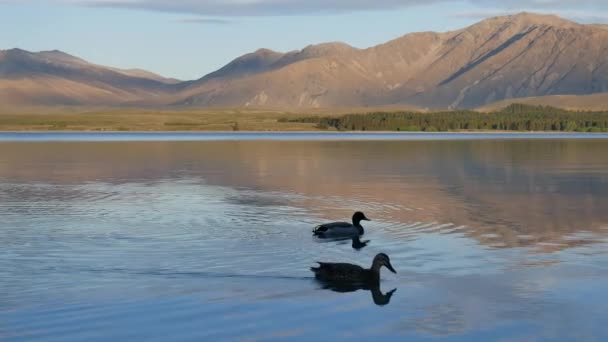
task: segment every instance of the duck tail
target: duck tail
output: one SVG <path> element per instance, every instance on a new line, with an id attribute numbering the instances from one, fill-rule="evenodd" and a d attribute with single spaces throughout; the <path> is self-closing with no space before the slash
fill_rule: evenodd
<path id="1" fill-rule="evenodd" d="M 310 270 L 316 273 L 316 272 L 320 271 L 322 267 L 322 263 L 320 262 L 315 262 L 320 265 L 317 267 L 310 267 Z"/>
<path id="2" fill-rule="evenodd" d="M 322 225 L 317 225 L 319 226 L 314 227 L 313 231 L 312 231 L 314 236 L 325 236 L 323 235 L 327 232 L 327 228 L 326 227 Z"/>

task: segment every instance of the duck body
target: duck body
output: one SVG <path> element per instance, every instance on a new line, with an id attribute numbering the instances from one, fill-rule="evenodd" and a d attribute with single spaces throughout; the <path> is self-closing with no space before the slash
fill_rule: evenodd
<path id="1" fill-rule="evenodd" d="M 346 263 L 330 263 L 318 262 L 319 267 L 314 267 L 310 269 L 315 273 L 315 279 L 328 282 L 353 282 L 357 284 L 370 284 L 379 282 L 379 274 L 376 274 L 369 269 L 366 269 L 360 266 Z"/>
<path id="2" fill-rule="evenodd" d="M 340 284 L 368 284 L 371 286 L 375 286 L 379 284 L 380 278 L 380 268 L 383 266 L 387 267 L 391 272 L 396 273 L 390 262 L 388 255 L 381 253 L 374 258 L 371 269 L 366 269 L 357 265 L 346 263 L 332 263 L 318 262 L 319 266 L 317 267 L 311 267 L 311 271 L 315 274 L 315 278 L 320 281 L 327 283 Z"/>
<path id="3" fill-rule="evenodd" d="M 365 233 L 362 226 L 354 226 L 353 224 L 345 222 L 333 222 L 316 226 L 312 234 L 320 238 L 350 238 L 354 236 L 359 236 Z"/>
<path id="4" fill-rule="evenodd" d="M 364 234 L 364 230 L 360 223 L 362 220 L 371 221 L 361 212 L 356 212 L 352 218 L 353 223 L 343 222 L 338 222 L 328 223 L 316 226 L 313 231 L 313 235 L 322 238 L 348 238 L 357 237 Z"/>

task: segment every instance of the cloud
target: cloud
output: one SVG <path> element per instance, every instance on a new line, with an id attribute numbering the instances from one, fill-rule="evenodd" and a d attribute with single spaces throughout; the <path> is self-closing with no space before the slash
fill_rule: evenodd
<path id="1" fill-rule="evenodd" d="M 171 1 L 161 0 L 81 0 L 79 4 L 95 7 L 129 8 L 136 9 L 142 9 L 166 12 L 197 14 L 208 16 L 271 16 L 294 15 L 329 14 L 363 11 L 396 9 L 411 6 L 450 1 L 454 0 L 359 0 L 205 0 L 175 0 Z"/>
<path id="2" fill-rule="evenodd" d="M 232 21 L 224 19 L 214 18 L 182 18 L 175 21 L 179 23 L 192 24 L 200 24 L 219 25 L 224 25 L 232 23 Z"/>
<path id="3" fill-rule="evenodd" d="M 598 18 L 603 18 L 608 11 L 608 0 L 0 0 L 0 4 L 5 3 L 21 4 L 26 3 L 76 5 L 81 6 L 133 9 L 176 13 L 209 17 L 266 16 L 313 15 L 334 14 L 378 10 L 388 10 L 441 3 L 469 4 L 465 7 L 475 6 L 480 11 L 492 11 L 496 13 L 528 11 L 549 11 L 574 17 L 568 14 L 575 10 L 579 13 L 578 17 L 592 18 L 594 12 Z"/>

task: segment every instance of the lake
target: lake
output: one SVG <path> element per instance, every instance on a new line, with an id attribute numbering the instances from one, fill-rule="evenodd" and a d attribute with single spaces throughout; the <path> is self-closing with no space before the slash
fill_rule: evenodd
<path id="1" fill-rule="evenodd" d="M 0 340 L 15 341 L 149 341 L 386 340 L 507 341 L 608 341 L 608 150 L 608 135 L 546 134 L 470 134 L 302 133 L 298 134 L 0 133 Z M 380 291 L 333 292 L 317 283 L 309 269 L 317 261 L 350 262 L 369 267 L 373 256 L 381 252 L 388 254 L 398 274 L 383 271 Z M 358 252 L 352 249 L 349 241 L 324 241 L 313 238 L 311 231 L 318 223 L 347 220 L 359 209 L 374 221 L 364 223 L 369 245 Z"/>

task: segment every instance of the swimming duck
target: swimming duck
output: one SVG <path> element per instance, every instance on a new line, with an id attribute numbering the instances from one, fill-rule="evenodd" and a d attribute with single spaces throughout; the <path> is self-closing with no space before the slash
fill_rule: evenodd
<path id="1" fill-rule="evenodd" d="M 352 238 L 352 248 L 356 250 L 359 250 L 367 246 L 367 244 L 371 241 L 369 240 L 361 241 L 359 237 L 360 236 L 356 236 Z"/>
<path id="2" fill-rule="evenodd" d="M 352 218 L 352 223 L 342 222 L 336 222 L 324 224 L 315 227 L 312 234 L 320 238 L 341 238 L 339 237 L 347 238 L 364 234 L 364 230 L 360 223 L 362 220 L 368 221 L 372 221 L 366 217 L 364 213 L 359 211 L 355 212 Z"/>
<path id="3" fill-rule="evenodd" d="M 318 262 L 319 267 L 310 267 L 311 271 L 315 273 L 315 278 L 320 281 L 338 283 L 343 283 L 370 284 L 374 285 L 379 284 L 380 278 L 380 268 L 383 266 L 387 267 L 391 272 L 396 273 L 390 262 L 389 258 L 385 253 L 376 254 L 370 269 L 366 269 L 360 266 L 346 263 L 330 263 Z"/>

